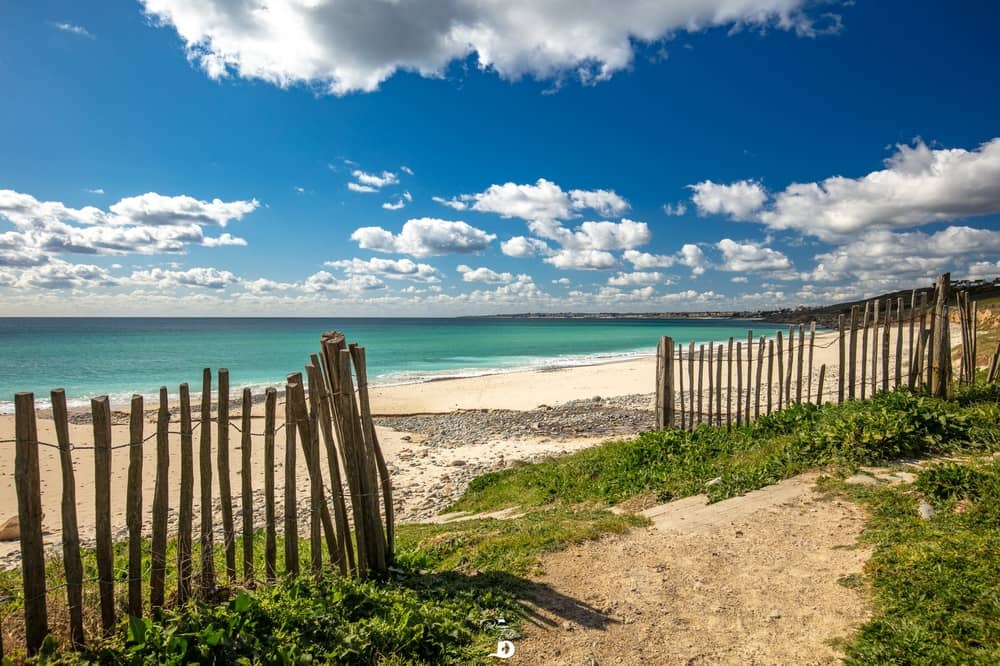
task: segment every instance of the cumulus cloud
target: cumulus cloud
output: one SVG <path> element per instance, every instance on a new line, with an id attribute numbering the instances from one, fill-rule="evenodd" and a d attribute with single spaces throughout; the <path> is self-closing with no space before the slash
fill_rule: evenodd
<path id="1" fill-rule="evenodd" d="M 611 252 L 592 249 L 563 249 L 543 260 L 559 269 L 588 270 L 609 270 L 618 267 L 618 262 Z"/>
<path id="2" fill-rule="evenodd" d="M 770 270 L 786 270 L 792 267 L 790 260 L 782 253 L 754 242 L 737 242 L 730 239 L 723 239 L 715 245 L 723 253 L 723 263 L 720 270 L 735 272 L 754 272 Z"/>
<path id="3" fill-rule="evenodd" d="M 380 227 L 361 227 L 351 234 L 351 239 L 357 242 L 360 248 L 389 253 L 409 254 L 418 257 L 451 254 L 470 254 L 484 251 L 496 236 L 474 227 L 462 221 L 451 221 L 433 218 L 418 218 L 409 220 L 404 224 L 400 233 L 395 234 Z"/>
<path id="4" fill-rule="evenodd" d="M 677 261 L 674 256 L 666 255 L 657 255 L 636 250 L 630 249 L 623 252 L 623 258 L 630 263 L 635 269 L 644 270 L 655 268 L 664 268 L 672 266 Z"/>
<path id="5" fill-rule="evenodd" d="M 134 284 L 151 285 L 161 289 L 180 286 L 204 288 L 218 290 L 239 282 L 240 278 L 228 271 L 207 267 L 197 267 L 186 270 L 171 270 L 156 268 L 140 271 L 134 271 L 128 279 L 129 283 Z"/>
<path id="6" fill-rule="evenodd" d="M 507 284 L 515 280 L 514 275 L 508 272 L 499 273 L 486 267 L 472 268 L 464 264 L 458 266 L 456 270 L 462 275 L 463 282 L 480 282 L 492 284 Z"/>
<path id="7" fill-rule="evenodd" d="M 668 203 L 663 205 L 662 208 L 665 214 L 669 216 L 684 216 L 687 212 L 687 208 L 686 204 L 682 202 L 679 202 L 675 204 Z"/>
<path id="8" fill-rule="evenodd" d="M 258 294 L 263 294 L 287 291 L 297 287 L 296 283 L 279 282 L 264 278 L 259 278 L 251 281 L 245 281 L 241 284 L 247 291 Z"/>
<path id="9" fill-rule="evenodd" d="M 701 248 L 693 244 L 684 244 L 681 249 L 679 262 L 685 266 L 691 268 L 692 276 L 698 276 L 703 274 L 708 267 L 709 264 Z"/>
<path id="10" fill-rule="evenodd" d="M 406 203 L 402 200 L 398 200 L 395 202 L 386 202 L 382 203 L 382 208 L 388 210 L 392 211 L 399 210 L 405 207 Z"/>
<path id="11" fill-rule="evenodd" d="M 357 258 L 325 262 L 325 266 L 340 269 L 350 275 L 372 275 L 392 279 L 399 279 L 425 283 L 434 283 L 440 281 L 438 270 L 429 264 L 417 263 L 407 258 L 396 260 L 375 257 L 367 260 Z"/>
<path id="12" fill-rule="evenodd" d="M 615 287 L 634 287 L 658 285 L 668 285 L 673 282 L 667 278 L 660 272 L 632 272 L 628 273 L 619 273 L 614 276 L 608 278 L 608 285 Z"/>
<path id="13" fill-rule="evenodd" d="M 508 256 L 520 258 L 526 258 L 538 255 L 545 256 L 551 254 L 551 248 L 543 241 L 538 239 L 521 236 L 516 236 L 505 241 L 501 242 L 501 251 Z"/>
<path id="14" fill-rule="evenodd" d="M 710 180 L 706 180 L 688 187 L 693 190 L 692 200 L 701 214 L 724 214 L 735 220 L 750 220 L 762 207 L 767 199 L 767 193 L 760 183 L 749 180 L 738 181 L 730 184 L 719 184 Z"/>
<path id="15" fill-rule="evenodd" d="M 374 193 L 379 190 L 373 186 L 361 184 L 353 182 L 347 183 L 347 188 L 355 192 L 362 193 Z"/>
<path id="16" fill-rule="evenodd" d="M 227 233 L 214 237 L 205 236 L 204 227 L 224 227 L 232 221 L 241 219 L 260 205 L 255 199 L 226 202 L 220 200 L 204 201 L 186 195 L 168 196 L 152 193 L 122 199 L 105 210 L 91 206 L 73 208 L 60 202 L 40 201 L 31 195 L 8 190 L 0 190 L 0 216 L 14 225 L 16 231 L 4 233 L 0 249 L 1 253 L 17 252 L 37 263 L 61 254 L 109 254 L 114 255 L 137 254 L 183 253 L 190 244 L 214 247 L 225 245 L 245 245 L 246 241 Z"/>
<path id="17" fill-rule="evenodd" d="M 448 0 L 431 4 L 377 0 L 310 1 L 274 0 L 264 4 L 226 0 L 141 0 L 147 14 L 161 25 L 173 27 L 183 41 L 187 57 L 213 79 L 235 76 L 263 80 L 282 87 L 303 83 L 334 94 L 376 90 L 382 82 L 401 70 L 439 78 L 450 63 L 474 55 L 478 66 L 511 81 L 526 75 L 542 79 L 561 78 L 570 72 L 586 84 L 605 80 L 632 64 L 636 45 L 671 39 L 678 31 L 697 32 L 718 27 L 790 30 L 805 36 L 839 28 L 839 17 L 826 12 L 824 25 L 818 25 L 804 10 L 805 0 L 709 0 L 661 3 L 631 0 L 609 3 L 543 2 L 512 0 L 503 3 L 480 0 Z"/>
<path id="18" fill-rule="evenodd" d="M 386 284 L 374 275 L 353 275 L 348 278 L 339 278 L 326 271 L 320 271 L 309 276 L 303 284 L 303 290 L 312 293 L 330 292 L 342 294 L 359 294 L 366 292 L 381 290 L 386 288 Z"/>
<path id="19" fill-rule="evenodd" d="M 368 173 L 358 169 L 352 171 L 352 175 L 359 184 L 379 189 L 389 185 L 397 184 L 399 182 L 396 174 L 388 171 L 384 171 L 380 174 Z"/>
<path id="20" fill-rule="evenodd" d="M 872 228 L 888 229 L 914 226 L 1000 212 L 1000 138 L 994 138 L 974 150 L 954 149 L 931 149 L 919 139 L 913 146 L 899 145 L 895 153 L 886 160 L 884 169 L 872 172 L 861 178 L 831 177 L 819 182 L 792 184 L 776 195 L 772 206 L 760 214 L 760 220 L 772 229 L 792 229 L 833 242 Z"/>
<path id="21" fill-rule="evenodd" d="M 952 226 L 932 234 L 920 232 L 893 232 L 886 230 L 876 230 L 865 233 L 856 240 L 816 256 L 816 266 L 807 279 L 822 282 L 856 281 L 870 287 L 890 286 L 920 279 L 928 279 L 948 270 L 959 272 L 971 259 L 1000 255 L 1000 231 L 972 228 L 965 226 Z"/>
<path id="22" fill-rule="evenodd" d="M 457 210 L 471 209 L 480 212 L 497 214 L 505 218 L 518 218 L 533 222 L 551 223 L 557 220 L 565 220 L 578 215 L 578 211 L 591 209 L 603 216 L 619 215 L 629 209 L 629 203 L 614 191 L 601 189 L 593 190 L 574 189 L 567 192 L 557 184 L 544 178 L 540 178 L 533 184 L 520 184 L 509 182 L 500 185 L 494 184 L 482 192 L 474 194 L 464 194 L 451 199 L 433 197 L 434 201 Z"/>
<path id="23" fill-rule="evenodd" d="M 17 288 L 26 289 L 36 289 L 57 290 L 114 286 L 119 282 L 103 268 L 95 265 L 70 263 L 60 260 L 53 260 L 42 265 L 30 267 L 15 275 L 10 275 L 8 279 L 3 281 Z"/>

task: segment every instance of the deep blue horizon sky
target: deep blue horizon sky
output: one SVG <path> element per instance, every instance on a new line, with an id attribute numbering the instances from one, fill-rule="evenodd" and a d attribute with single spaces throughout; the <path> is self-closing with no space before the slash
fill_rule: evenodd
<path id="1" fill-rule="evenodd" d="M 993 33 L 1000 11 L 993 3 L 749 0 L 601 3 L 452 0 L 431 7 L 416 2 L 115 0 L 94 5 L 70 2 L 5 3 L 0 9 L 0 129 L 0 314 L 81 314 L 362 316 L 480 314 L 527 311 L 743 310 L 828 302 L 929 282 L 939 271 L 979 280 L 1000 276 L 1000 50 Z"/>

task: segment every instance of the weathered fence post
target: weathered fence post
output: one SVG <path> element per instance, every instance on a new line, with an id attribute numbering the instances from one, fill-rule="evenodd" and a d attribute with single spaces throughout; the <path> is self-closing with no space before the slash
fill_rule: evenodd
<path id="1" fill-rule="evenodd" d="M 704 359 L 704 344 L 699 345 L 698 353 L 697 372 L 697 406 L 699 423 L 703 422 L 703 381 Z"/>
<path id="2" fill-rule="evenodd" d="M 897 326 L 895 356 L 895 384 L 894 388 L 898 389 L 902 382 L 902 360 L 903 338 L 903 319 L 904 301 L 902 297 L 897 298 Z"/>
<path id="3" fill-rule="evenodd" d="M 708 398 L 707 402 L 708 408 L 708 422 L 710 425 L 714 424 L 713 411 L 714 383 L 714 345 L 710 340 L 708 347 L 708 367 L 707 378 Z"/>
<path id="4" fill-rule="evenodd" d="M 742 341 L 736 342 L 736 368 L 737 372 L 736 411 L 736 423 L 738 427 L 743 424 L 743 411 L 742 407 L 743 393 L 742 386 L 743 382 L 742 347 Z"/>
<path id="5" fill-rule="evenodd" d="M 768 368 L 767 385 L 766 408 L 766 413 L 768 414 L 772 413 L 772 403 L 774 364 L 774 343 L 773 339 L 769 339 L 767 344 L 768 352 Z"/>
<path id="6" fill-rule="evenodd" d="M 154 484 L 151 553 L 151 568 L 150 601 L 151 607 L 154 611 L 162 607 L 164 599 L 164 586 L 166 558 L 168 504 L 169 500 L 168 490 L 169 454 L 169 411 L 167 387 L 161 387 L 159 393 L 159 407 L 157 421 L 156 448 L 156 471 Z"/>
<path id="7" fill-rule="evenodd" d="M 683 355 L 683 344 L 677 344 L 677 360 L 678 364 L 677 368 L 679 400 L 680 420 L 680 429 L 686 429 L 685 413 L 684 370 Z"/>
<path id="8" fill-rule="evenodd" d="M 126 520 L 128 532 L 128 615 L 141 618 L 143 609 L 142 586 L 142 478 L 143 456 L 143 397 L 135 393 L 132 398 L 130 408 L 129 464 L 127 476 L 126 509 Z"/>
<path id="9" fill-rule="evenodd" d="M 111 493 L 110 489 L 111 471 L 111 417 L 109 401 L 107 395 L 91 400 L 95 461 L 95 502 L 96 556 L 98 571 L 102 627 L 105 635 L 110 635 L 114 627 L 115 621 L 114 581 L 111 518 Z"/>
<path id="10" fill-rule="evenodd" d="M 752 364 L 753 330 L 748 330 L 746 349 L 747 357 L 746 384 L 747 384 L 746 395 L 746 399 L 744 407 L 744 423 L 750 424 L 751 406 L 751 399 L 753 384 Z"/>
<path id="11" fill-rule="evenodd" d="M 808 373 L 807 380 L 807 402 L 812 402 L 813 371 L 814 367 L 813 362 L 816 325 L 816 321 L 810 321 L 810 327 L 809 344 L 807 368 Z"/>
<path id="12" fill-rule="evenodd" d="M 856 395 L 857 367 L 857 306 L 852 306 L 849 325 L 849 347 L 848 370 L 848 400 L 854 400 Z"/>
<path id="13" fill-rule="evenodd" d="M 187 383 L 182 383 L 180 387 L 181 414 L 180 423 L 180 456 L 181 466 L 177 547 L 177 569 L 178 575 L 177 600 L 180 605 L 186 603 L 191 596 L 193 493 L 193 438 L 191 409 L 189 388 Z"/>
<path id="14" fill-rule="evenodd" d="M 837 397 L 837 404 L 842 404 L 844 400 L 845 358 L 845 336 L 844 318 L 842 314 L 838 316 L 838 358 Z"/>
<path id="15" fill-rule="evenodd" d="M 688 360 L 689 412 L 690 416 L 689 423 L 690 429 L 693 430 L 696 424 L 695 399 L 695 375 L 694 371 L 695 353 L 695 344 L 693 340 L 689 342 L 688 353 Z"/>
<path id="16" fill-rule="evenodd" d="M 760 415 L 761 395 L 761 386 L 764 355 L 765 341 L 765 336 L 761 336 L 759 340 L 755 381 L 754 419 L 758 419 Z"/>
<path id="17" fill-rule="evenodd" d="M 284 508 L 283 524 L 284 540 L 284 558 L 285 572 L 294 575 L 298 575 L 300 570 L 299 559 L 296 478 L 296 439 L 297 431 L 292 394 L 293 387 L 289 380 L 285 388 L 285 465 Z"/>
<path id="18" fill-rule="evenodd" d="M 15 484 L 18 497 L 18 510 L 22 571 L 22 586 L 24 597 L 25 638 L 28 655 L 36 655 L 48 632 L 45 567 L 44 560 L 41 497 L 36 416 L 33 393 L 16 393 L 15 398 Z"/>
<path id="19" fill-rule="evenodd" d="M 867 385 L 868 349 L 868 329 L 870 320 L 871 302 L 866 302 L 861 332 L 862 336 L 860 367 L 860 397 L 863 401 L 866 397 Z"/>
<path id="20" fill-rule="evenodd" d="M 250 388 L 244 388 L 242 395 L 241 448 L 241 497 L 243 540 L 242 546 L 243 556 L 243 576 L 245 584 L 252 584 L 254 580 L 254 569 L 253 552 L 254 538 L 253 517 L 254 505 L 252 485 L 252 402 L 252 396 Z"/>
<path id="21" fill-rule="evenodd" d="M 268 582 L 273 582 L 276 578 L 276 536 L 275 513 L 275 485 L 274 481 L 275 461 L 275 427 L 277 394 L 275 388 L 267 388 L 265 395 L 265 415 L 264 438 L 265 456 L 264 471 L 265 493 L 265 577 Z"/>
<path id="22" fill-rule="evenodd" d="M 817 395 L 817 406 L 822 406 L 823 390 L 823 386 L 826 370 L 826 364 L 822 364 L 820 368 L 818 380 Z"/>
<path id="23" fill-rule="evenodd" d="M 62 489 L 61 515 L 62 519 L 62 546 L 63 560 L 66 579 L 67 601 L 70 618 L 70 636 L 73 647 L 79 649 L 83 647 L 85 640 L 82 611 L 82 584 L 83 574 L 76 506 L 75 475 L 73 466 L 65 392 L 62 388 L 51 391 L 51 401 L 55 428 L 59 450 L 63 484 Z"/>
<path id="24" fill-rule="evenodd" d="M 215 586 L 213 528 L 212 467 L 211 444 L 211 394 L 212 370 L 206 367 L 203 371 L 203 387 L 201 409 L 199 458 L 200 477 L 200 525 L 201 591 L 203 598 L 209 599 L 214 594 Z"/>
<path id="25" fill-rule="evenodd" d="M 224 536 L 224 544 L 227 578 L 230 585 L 235 585 L 236 578 L 235 532 L 229 454 L 229 411 L 230 403 L 229 370 L 221 367 L 218 371 L 218 396 L 217 419 L 218 432 L 217 441 L 217 459 L 221 512 Z"/>
<path id="26" fill-rule="evenodd" d="M 948 307 L 948 299 L 950 292 L 950 273 L 944 273 L 937 278 L 935 289 L 934 323 L 931 351 L 931 362 L 930 391 L 931 395 L 943 398 L 948 397 L 952 373 L 951 351 L 949 330 Z"/>
<path id="27" fill-rule="evenodd" d="M 776 334 L 776 340 L 775 357 L 777 361 L 778 396 L 777 407 L 780 412 L 784 405 L 784 363 L 783 342 L 782 331 L 778 330 Z"/>

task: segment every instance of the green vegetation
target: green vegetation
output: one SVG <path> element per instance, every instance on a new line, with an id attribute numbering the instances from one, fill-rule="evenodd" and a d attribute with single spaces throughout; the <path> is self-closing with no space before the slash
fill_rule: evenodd
<path id="1" fill-rule="evenodd" d="M 950 462 L 929 467 L 921 473 L 914 484 L 892 487 L 851 486 L 835 480 L 825 480 L 825 488 L 865 504 L 872 515 L 861 540 L 875 546 L 875 551 L 866 568 L 876 607 L 876 615 L 846 647 L 848 664 L 1000 664 L 1000 464 L 1000 459 L 987 457 L 959 463 Z M 923 499 L 930 502 L 937 512 L 930 521 L 919 518 L 916 504 Z"/>
<path id="2" fill-rule="evenodd" d="M 798 405 L 731 430 L 702 426 L 691 432 L 676 430 L 644 433 L 634 440 L 614 442 L 538 464 L 516 466 L 508 470 L 486 474 L 474 480 L 465 495 L 449 510 L 490 511 L 508 507 L 541 507 L 545 505 L 587 502 L 614 504 L 648 493 L 663 501 L 704 492 L 709 481 L 720 479 L 706 488 L 711 502 L 748 492 L 812 468 L 837 464 L 845 468 L 885 460 L 990 448 L 1000 445 L 1000 406 L 995 402 L 996 387 L 968 389 L 954 401 L 944 401 L 901 391 L 878 395 L 871 400 L 824 406 Z"/>
<path id="3" fill-rule="evenodd" d="M 902 391 L 842 405 L 795 406 L 742 427 L 650 432 L 628 441 L 615 441 L 565 457 L 480 476 L 450 510 L 482 512 L 514 507 L 521 515 L 506 520 L 478 519 L 442 524 L 401 525 L 397 532 L 397 571 L 386 581 L 355 581 L 328 575 L 281 580 L 276 586 L 227 593 L 216 603 L 195 602 L 165 611 L 153 620 L 123 621 L 117 633 L 79 655 L 61 651 L 53 639 L 38 663 L 381 663 L 386 664 L 485 663 L 497 637 L 488 620 L 503 615 L 515 628 L 526 612 L 518 600 L 531 596 L 533 583 L 523 577 L 538 571 L 539 555 L 647 522 L 637 515 L 611 513 L 607 507 L 631 500 L 662 501 L 707 491 L 712 502 L 737 495 L 816 467 L 841 477 L 862 465 L 908 457 L 948 454 L 985 457 L 1000 446 L 1000 388 L 980 386 L 960 391 L 954 400 L 944 401 Z M 877 546 L 865 578 L 850 575 L 839 582 L 847 587 L 873 590 L 879 613 L 847 647 L 851 663 L 998 663 L 1000 600 L 995 581 L 1000 580 L 1000 462 L 938 464 L 922 473 L 913 486 L 867 488 L 826 480 L 828 490 L 868 503 L 874 516 L 864 538 Z M 95 593 L 85 595 L 88 636 L 98 636 Z M 0 573 L 0 598 L 20 590 L 18 572 Z M 115 550 L 120 596 L 125 594 L 126 550 L 120 545 Z M 933 521 L 921 521 L 915 508 L 923 497 L 939 510 Z M 168 588 L 176 584 L 175 552 L 168 554 Z M 92 553 L 84 554 L 85 579 L 97 576 Z M 51 583 L 61 582 L 61 562 L 48 565 Z M 0 613 L 18 613 L 17 602 L 8 602 Z M 216 552 L 217 571 L 225 575 L 221 550 Z M 50 595 L 50 609 L 61 601 L 61 592 Z M 259 558 L 255 565 L 260 578 L 264 564 Z"/>

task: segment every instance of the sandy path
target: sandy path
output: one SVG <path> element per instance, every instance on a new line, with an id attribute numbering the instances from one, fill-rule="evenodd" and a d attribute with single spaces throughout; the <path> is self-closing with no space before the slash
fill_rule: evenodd
<path id="1" fill-rule="evenodd" d="M 653 509 L 658 525 L 603 539 L 545 557 L 536 606 L 539 615 L 530 623 L 511 663 L 530 664 L 835 664 L 839 658 L 829 639 L 845 637 L 868 616 L 863 593 L 837 583 L 840 577 L 861 572 L 870 551 L 852 548 L 865 520 L 860 508 L 847 503 L 822 499 L 809 489 L 813 476 L 806 476 L 707 507 L 698 502 L 684 501 Z"/>

